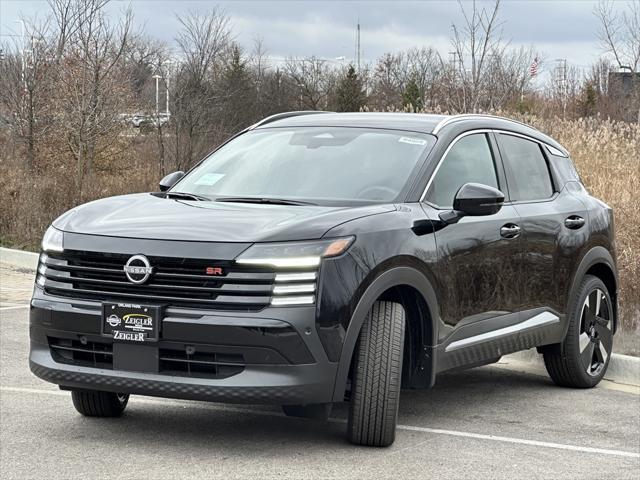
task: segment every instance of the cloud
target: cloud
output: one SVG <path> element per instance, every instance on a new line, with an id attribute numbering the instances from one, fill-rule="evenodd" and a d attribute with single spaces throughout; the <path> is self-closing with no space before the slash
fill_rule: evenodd
<path id="1" fill-rule="evenodd" d="M 363 59 L 371 61 L 386 52 L 400 51 L 415 46 L 430 46 L 436 48 L 445 56 L 450 49 L 449 37 L 453 21 L 459 24 L 463 21 L 456 1 L 277 1 L 241 0 L 216 2 L 191 0 L 173 1 L 139 0 L 131 1 L 113 1 L 109 6 L 110 15 L 114 16 L 130 4 L 137 23 L 145 26 L 146 33 L 172 44 L 179 26 L 174 14 L 185 14 L 190 11 L 206 11 L 218 6 L 229 15 L 238 41 L 248 50 L 252 48 L 254 37 L 261 36 L 270 55 L 278 57 L 315 55 L 324 58 L 345 57 L 347 61 L 353 61 L 355 49 L 355 28 L 358 18 L 362 26 L 361 40 Z M 515 46 L 532 45 L 549 59 L 567 58 L 570 63 L 585 65 L 596 59 L 601 53 L 596 42 L 598 23 L 593 14 L 594 1 L 537 0 L 523 1 L 502 1 L 501 12 L 503 36 Z M 43 17 L 48 6 L 44 0 L 36 1 L 32 0 L 14 1 L 0 0 L 0 26 L 3 31 L 15 30 L 14 21 L 22 10 L 28 16 L 37 12 Z M 478 8 L 491 8 L 492 2 L 478 0 Z M 624 1 L 615 5 L 622 9 Z M 466 8 L 470 8 L 470 2 L 464 2 Z"/>

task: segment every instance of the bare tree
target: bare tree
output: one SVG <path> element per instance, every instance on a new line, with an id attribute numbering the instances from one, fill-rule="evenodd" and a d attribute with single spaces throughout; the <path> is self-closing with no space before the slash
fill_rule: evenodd
<path id="1" fill-rule="evenodd" d="M 259 117 L 263 117 L 266 110 L 266 105 L 263 96 L 263 88 L 267 77 L 267 73 L 271 66 L 270 66 L 268 58 L 268 53 L 264 45 L 264 41 L 262 37 L 259 36 L 254 38 L 253 49 L 250 58 L 250 65 L 252 69 L 255 83 L 255 89 L 256 99 L 255 103 L 256 109 L 256 113 Z"/>
<path id="2" fill-rule="evenodd" d="M 298 108 L 302 109 L 317 110 L 327 109 L 329 97 L 335 84 L 336 78 L 335 72 L 332 72 L 326 61 L 313 56 L 306 58 L 288 58 L 285 64 L 285 70 L 288 77 L 298 89 L 299 93 L 299 104 Z"/>
<path id="3" fill-rule="evenodd" d="M 372 106 L 377 109 L 384 110 L 401 108 L 402 104 L 402 92 L 404 91 L 409 78 L 409 67 L 406 56 L 402 51 L 396 54 L 388 53 L 384 54 L 377 62 L 372 73 L 372 79 L 373 91 L 370 98 Z"/>
<path id="4" fill-rule="evenodd" d="M 498 14 L 501 0 L 496 0 L 491 9 L 479 8 L 475 0 L 473 0 L 470 12 L 466 9 L 461 0 L 457 0 L 464 19 L 463 27 L 452 24 L 452 44 L 455 54 L 456 73 L 463 93 L 461 99 L 463 103 L 453 106 L 460 111 L 477 111 L 480 106 L 481 99 L 485 91 L 487 75 L 488 61 L 490 55 L 502 55 L 506 46 L 502 44 L 499 28 Z"/>
<path id="5" fill-rule="evenodd" d="M 425 108 L 430 109 L 437 108 L 440 104 L 440 86 L 442 75 L 440 56 L 437 51 L 430 47 L 408 49 L 406 55 L 410 77 L 414 80 L 420 91 L 422 96 L 422 103 Z"/>
<path id="6" fill-rule="evenodd" d="M 638 73 L 640 66 L 640 0 L 630 0 L 628 4 L 629 10 L 619 13 L 615 11 L 613 1 L 601 0 L 595 8 L 594 13 L 600 22 L 599 37 L 604 51 L 611 54 L 619 68 L 626 68 Z"/>
<path id="7" fill-rule="evenodd" d="M 65 41 L 59 72 L 59 76 L 65 99 L 59 104 L 64 116 L 63 125 L 69 148 L 76 161 L 76 187 L 80 193 L 86 175 L 92 176 L 96 156 L 113 147 L 114 141 L 120 132 L 121 124 L 118 120 L 118 116 L 126 102 L 126 84 L 121 76 L 120 62 L 129 44 L 131 29 L 132 16 L 130 11 L 126 12 L 118 26 L 109 23 L 102 9 L 105 3 L 103 0 L 84 0 L 84 6 L 76 20 L 77 25 Z M 60 30 L 66 29 L 61 18 L 56 18 Z"/>
<path id="8" fill-rule="evenodd" d="M 214 86 L 215 79 L 220 74 L 222 57 L 229 46 L 231 39 L 231 33 L 228 17 L 220 10 L 215 8 L 204 15 L 193 12 L 185 16 L 178 16 L 181 29 L 176 39 L 182 59 L 177 72 L 172 91 L 174 102 L 172 120 L 175 136 L 175 153 L 177 168 L 186 169 L 206 150 L 213 123 L 209 121 L 219 98 Z"/>
<path id="9" fill-rule="evenodd" d="M 68 41 L 76 35 L 82 23 L 83 19 L 90 18 L 103 8 L 110 0 L 47 0 L 57 24 L 58 28 L 55 51 L 58 63 L 61 59 Z"/>
<path id="10" fill-rule="evenodd" d="M 51 121 L 52 59 L 53 49 L 50 40 L 48 22 L 37 24 L 25 20 L 25 35 L 28 40 L 29 45 L 15 45 L 14 52 L 21 50 L 21 59 L 16 52 L 11 55 L 0 64 L 0 101 L 15 135 L 26 148 L 26 165 L 29 170 L 34 169 L 37 143 L 46 133 Z"/>
<path id="11" fill-rule="evenodd" d="M 529 92 L 531 79 L 529 68 L 536 55 L 532 47 L 521 47 L 517 49 L 507 49 L 499 54 L 490 54 L 486 67 L 485 80 L 487 87 L 483 89 L 484 95 L 481 106 L 490 110 L 503 109 L 516 104 L 523 99 L 525 94 Z M 543 64 L 540 58 L 538 64 Z"/>

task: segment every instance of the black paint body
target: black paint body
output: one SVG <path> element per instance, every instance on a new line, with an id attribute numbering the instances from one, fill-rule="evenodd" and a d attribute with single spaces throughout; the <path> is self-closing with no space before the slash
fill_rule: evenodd
<path id="1" fill-rule="evenodd" d="M 38 376 L 67 388 L 88 388 L 163 396 L 239 402 L 282 403 L 313 403 L 343 400 L 358 333 L 373 302 L 381 298 L 402 302 L 408 317 L 403 382 L 407 387 L 430 387 L 439 371 L 491 362 L 513 351 L 560 342 L 566 333 L 568 302 L 579 281 L 589 271 L 605 280 L 615 305 L 617 284 L 612 210 L 586 192 L 565 150 L 558 143 L 528 126 L 495 117 L 475 116 L 450 117 L 401 114 L 330 114 L 294 116 L 254 128 L 298 126 L 357 126 L 432 133 L 437 139 L 425 156 L 418 174 L 411 179 L 402 202 L 359 206 L 299 206 L 240 204 L 173 200 L 145 193 L 104 199 L 77 208 L 59 218 L 53 226 L 64 232 L 64 250 L 181 259 L 210 259 L 229 264 L 253 243 L 310 240 L 354 235 L 355 241 L 343 256 L 323 260 L 318 273 L 317 300 L 314 306 L 234 309 L 199 309 L 167 305 L 160 344 L 154 353 L 196 345 L 201 350 L 243 355 L 243 370 L 213 379 L 163 374 L 161 369 L 150 372 L 101 369 L 73 363 L 60 364 L 51 354 L 51 338 L 109 343 L 99 330 L 100 301 L 120 300 L 117 294 L 96 298 L 64 298 L 36 285 L 32 302 L 30 367 Z M 451 222 L 443 221 L 443 210 L 423 200 L 423 192 L 452 142 L 471 131 L 488 135 L 505 201 L 496 214 L 460 217 Z M 540 202 L 511 201 L 498 131 L 507 132 L 539 142 L 553 178 L 554 196 Z M 464 348 L 452 348 L 458 341 L 518 325 L 546 313 L 556 320 Z M 505 225 L 518 225 L 519 235 L 508 239 L 500 233 Z M 581 228 L 567 228 L 565 220 L 576 216 L 585 220 Z"/>

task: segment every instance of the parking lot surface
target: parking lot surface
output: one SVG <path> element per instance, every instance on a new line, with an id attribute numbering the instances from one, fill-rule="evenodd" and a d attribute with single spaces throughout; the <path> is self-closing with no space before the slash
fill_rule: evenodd
<path id="1" fill-rule="evenodd" d="M 400 409 L 400 424 L 395 445 L 385 449 L 355 447 L 344 440 L 346 405 L 337 405 L 328 423 L 283 417 L 278 408 L 234 406 L 133 396 L 124 417 L 117 419 L 82 418 L 72 407 L 70 394 L 33 376 L 28 370 L 28 302 L 33 276 L 2 268 L 0 286 L 0 475 L 3 479 L 24 478 L 281 478 L 499 478 L 640 479 L 640 396 L 636 387 L 605 385 L 589 390 L 574 390 L 555 387 L 546 376 L 516 371 L 503 364 L 443 375 L 432 390 L 403 392 Z"/>

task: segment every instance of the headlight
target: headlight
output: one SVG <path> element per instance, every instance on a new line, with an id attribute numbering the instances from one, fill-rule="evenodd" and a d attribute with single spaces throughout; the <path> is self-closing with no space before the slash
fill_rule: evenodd
<path id="1" fill-rule="evenodd" d="M 343 254 L 353 242 L 354 237 L 341 238 L 308 242 L 267 243 L 255 244 L 242 253 L 235 261 L 240 264 L 268 266 L 279 268 L 318 267 L 322 258 L 334 257 Z"/>
<path id="2" fill-rule="evenodd" d="M 43 238 L 41 247 L 43 251 L 48 252 L 63 252 L 63 232 L 57 229 L 52 226 L 50 226 L 45 233 Z"/>

